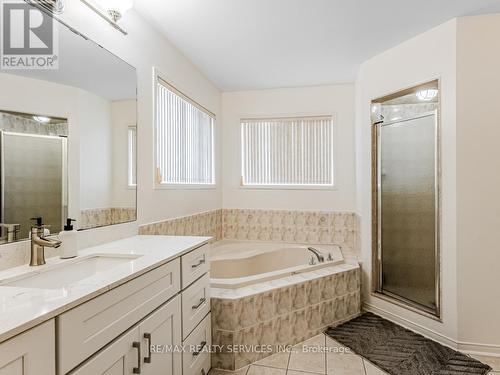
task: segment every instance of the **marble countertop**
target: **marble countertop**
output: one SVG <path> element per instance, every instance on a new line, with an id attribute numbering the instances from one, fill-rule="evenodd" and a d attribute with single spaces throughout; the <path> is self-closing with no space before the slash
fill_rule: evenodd
<path id="1" fill-rule="evenodd" d="M 25 265 L 0 272 L 0 281 L 25 274 L 28 272 L 39 273 L 49 269 L 55 265 L 72 262 L 81 257 L 90 255 L 123 254 L 139 257 L 128 262 L 111 268 L 109 272 L 100 273 L 73 283 L 68 284 L 56 289 L 29 288 L 0 285 L 0 343 L 20 333 L 54 317 L 80 304 L 85 302 L 180 256 L 208 242 L 211 237 L 177 236 L 152 236 L 142 235 L 128 238 L 85 249 L 79 250 L 77 258 L 64 260 L 57 257 L 47 259 L 47 265 L 32 267 Z"/>

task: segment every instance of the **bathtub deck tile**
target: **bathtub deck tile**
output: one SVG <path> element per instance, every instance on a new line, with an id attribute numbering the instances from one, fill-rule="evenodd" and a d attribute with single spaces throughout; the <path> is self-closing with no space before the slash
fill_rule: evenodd
<path id="1" fill-rule="evenodd" d="M 276 280 L 230 291 L 226 296 L 233 293 L 236 298 L 222 298 L 215 302 L 216 297 L 212 297 L 214 344 L 242 345 L 246 346 L 269 345 L 273 347 L 272 352 L 280 351 L 283 346 L 292 345 L 319 334 L 328 326 L 335 326 L 358 315 L 360 311 L 359 285 L 351 271 L 358 272 L 358 266 L 349 265 L 348 267 L 332 267 L 296 275 L 296 283 L 292 284 Z M 269 352 L 255 352 L 237 353 L 216 354 L 213 358 L 214 367 L 231 370 L 254 364 L 268 356 Z M 301 352 L 291 360 L 292 369 L 298 371 L 323 371 L 318 362 L 318 356 L 310 357 Z M 334 298 L 323 300 L 324 296 L 330 296 L 322 292 L 329 278 L 334 281 Z M 356 291 L 350 292 L 353 288 L 348 286 L 351 282 L 355 284 Z M 307 277 L 312 279 L 304 282 Z M 246 292 L 239 296 L 242 290 Z M 303 308 L 296 308 L 304 304 Z"/>

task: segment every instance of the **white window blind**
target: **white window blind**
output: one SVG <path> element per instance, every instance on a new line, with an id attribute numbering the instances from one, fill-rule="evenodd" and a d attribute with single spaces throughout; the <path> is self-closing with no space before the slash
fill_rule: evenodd
<path id="1" fill-rule="evenodd" d="M 334 141 L 333 120 L 331 116 L 324 116 L 320 117 L 281 118 L 259 119 L 241 119 L 242 157 L 242 185 L 285 186 L 333 186 Z"/>
<path id="2" fill-rule="evenodd" d="M 137 144 L 136 127 L 131 125 L 128 129 L 128 187 L 135 187 L 137 183 L 136 176 L 136 166 Z"/>
<path id="3" fill-rule="evenodd" d="M 209 185 L 215 183 L 214 170 L 214 128 L 215 116 L 211 113 L 160 79 L 157 80 L 156 115 L 156 130 L 155 134 L 156 150 L 157 183 L 161 185 Z"/>

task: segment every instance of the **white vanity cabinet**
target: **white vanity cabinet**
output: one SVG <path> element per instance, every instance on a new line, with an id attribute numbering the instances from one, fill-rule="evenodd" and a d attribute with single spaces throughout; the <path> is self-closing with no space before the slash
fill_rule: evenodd
<path id="1" fill-rule="evenodd" d="M 163 351 L 157 354 L 151 352 L 151 344 L 158 347 L 173 347 L 180 344 L 181 333 L 180 328 L 180 296 L 177 296 L 156 311 L 143 321 L 132 328 L 81 366 L 72 372 L 71 375 L 121 375 L 142 374 L 146 375 L 167 374 L 181 374 L 181 354 L 173 351 Z"/>
<path id="2" fill-rule="evenodd" d="M 17 335 L 0 342 L 0 375 L 206 375 L 211 367 L 209 349 L 211 342 L 211 334 L 209 272 L 209 246 L 205 240 L 189 239 L 190 245 L 183 251 L 162 257 L 163 241 L 173 241 L 173 238 L 140 238 L 148 248 L 143 256 L 147 258 L 150 244 L 155 245 L 151 263 L 132 264 L 129 272 L 118 282 L 111 277 L 108 284 L 102 282 L 100 291 L 89 289 L 94 295 L 84 295 L 80 302 L 61 306 L 59 311 L 47 317 L 48 320 Z"/>
<path id="3" fill-rule="evenodd" d="M 74 368 L 113 340 L 171 298 L 180 292 L 180 259 L 175 259 L 170 262 L 155 269 L 70 310 L 57 317 L 58 357 L 58 374 L 65 374 Z"/>
<path id="4" fill-rule="evenodd" d="M 181 298 L 179 294 L 175 299 L 159 309 L 139 325 L 139 336 L 141 341 L 142 357 L 143 361 L 141 373 L 145 375 L 170 374 L 182 374 L 181 353 L 177 350 L 181 340 Z"/>
<path id="5" fill-rule="evenodd" d="M 210 356 L 207 349 L 211 342 L 210 298 L 209 293 L 209 245 L 204 245 L 64 313 L 57 317 L 58 367 L 57 375 L 130 375 L 134 374 L 151 375 L 206 375 L 210 369 Z M 180 352 L 184 344 L 187 352 Z"/>
<path id="6" fill-rule="evenodd" d="M 50 320 L 15 337 L 0 344 L 0 375 L 55 375 L 55 327 L 54 320 Z"/>

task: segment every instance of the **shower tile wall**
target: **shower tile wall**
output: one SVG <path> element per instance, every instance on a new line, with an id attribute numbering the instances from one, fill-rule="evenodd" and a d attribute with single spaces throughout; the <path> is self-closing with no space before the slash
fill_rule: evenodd
<path id="1" fill-rule="evenodd" d="M 20 116 L 18 116 L 8 113 L 0 112 L 0 130 L 22 133 L 55 136 L 61 135 L 66 136 L 68 135 L 68 124 L 65 122 L 54 124 L 42 124 L 32 119 Z"/>
<path id="2" fill-rule="evenodd" d="M 389 122 L 401 119 L 405 119 L 410 118 L 426 113 L 434 111 L 438 108 L 438 102 L 430 102 L 428 103 L 399 104 L 384 104 L 381 109 L 381 113 L 384 117 L 384 120 Z"/>
<path id="3" fill-rule="evenodd" d="M 212 354 L 212 366 L 223 370 L 235 370 L 261 359 L 294 344 L 301 342 L 322 332 L 326 327 L 338 325 L 359 315 L 360 311 L 360 277 L 359 266 L 353 264 L 350 269 L 337 272 L 330 275 L 256 294 L 233 299 L 219 298 L 211 298 L 212 316 L 212 344 L 227 348 L 243 345 L 247 347 L 260 345 L 270 346 L 260 353 L 251 350 L 243 353 L 217 352 Z"/>

